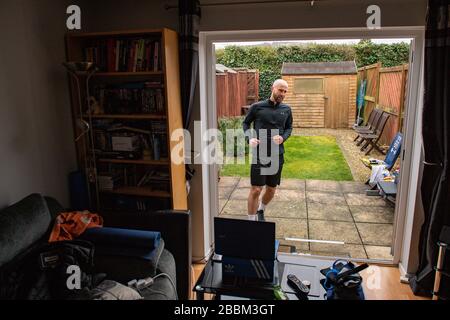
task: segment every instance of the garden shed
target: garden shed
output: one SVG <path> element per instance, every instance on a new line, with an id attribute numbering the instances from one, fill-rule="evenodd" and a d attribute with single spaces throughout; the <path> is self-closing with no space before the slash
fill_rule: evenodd
<path id="1" fill-rule="evenodd" d="M 282 68 L 282 78 L 287 81 L 289 88 L 284 101 L 287 104 L 291 107 L 293 115 L 293 127 L 296 128 L 306 127 L 311 128 L 351 128 L 355 121 L 356 111 L 357 77 L 357 68 L 354 61 L 342 61 L 337 62 L 297 63 L 283 63 Z"/>

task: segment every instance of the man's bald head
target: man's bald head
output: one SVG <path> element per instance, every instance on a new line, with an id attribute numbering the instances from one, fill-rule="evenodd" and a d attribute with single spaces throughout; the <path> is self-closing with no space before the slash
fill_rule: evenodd
<path id="1" fill-rule="evenodd" d="M 285 96 L 288 89 L 288 84 L 285 80 L 281 79 L 278 79 L 273 82 L 272 87 L 272 93 L 270 98 L 273 102 L 277 103 L 281 103 L 284 99 Z"/>

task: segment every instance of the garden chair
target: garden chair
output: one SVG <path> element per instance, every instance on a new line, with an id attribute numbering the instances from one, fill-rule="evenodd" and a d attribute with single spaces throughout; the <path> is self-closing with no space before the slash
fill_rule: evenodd
<path id="1" fill-rule="evenodd" d="M 361 134 L 364 134 L 375 133 L 375 129 L 376 129 L 378 125 L 382 115 L 385 112 L 380 109 L 374 109 L 370 115 L 371 117 L 373 113 L 372 121 L 369 116 L 367 125 L 359 128 L 354 128 L 358 135 L 353 141 L 357 141 L 357 146 L 358 146 L 365 140 L 361 138 L 359 142 L 357 139 L 361 137 Z"/>
<path id="2" fill-rule="evenodd" d="M 384 165 L 386 170 L 391 171 L 393 168 L 400 154 L 402 142 L 403 142 L 403 137 L 402 133 L 398 132 L 395 136 L 390 145 L 388 150 L 387 150 L 385 159 L 381 160 L 370 158 L 361 158 L 361 160 L 365 166 L 372 170 L 372 165 Z M 370 185 L 369 178 L 365 183 Z M 371 186 L 373 190 L 376 185 L 375 184 Z"/>
<path id="3" fill-rule="evenodd" d="M 371 152 L 373 148 L 377 149 L 380 153 L 385 154 L 387 154 L 378 146 L 378 142 L 381 137 L 388 120 L 389 120 L 390 115 L 388 113 L 384 112 L 383 113 L 373 133 L 361 133 L 360 135 L 363 140 L 367 142 L 362 146 L 360 150 L 363 151 L 368 147 L 369 147 L 365 154 L 367 155 Z"/>
<path id="4" fill-rule="evenodd" d="M 366 166 L 371 169 L 372 165 L 379 165 L 381 164 L 386 165 L 386 169 L 390 171 L 393 167 L 399 156 L 401 148 L 403 137 L 402 133 L 398 132 L 393 139 L 386 153 L 386 156 L 384 160 L 380 160 L 371 158 L 361 158 L 361 160 L 365 166 Z"/>

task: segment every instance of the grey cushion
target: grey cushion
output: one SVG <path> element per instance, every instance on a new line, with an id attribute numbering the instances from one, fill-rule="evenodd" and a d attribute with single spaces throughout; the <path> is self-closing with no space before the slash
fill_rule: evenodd
<path id="1" fill-rule="evenodd" d="M 51 222 L 51 217 L 45 199 L 39 194 L 32 194 L 16 203 L 8 207 L 0 212 L 0 266 L 1 266 L 13 259 L 18 254 L 25 250 L 45 234 Z"/>

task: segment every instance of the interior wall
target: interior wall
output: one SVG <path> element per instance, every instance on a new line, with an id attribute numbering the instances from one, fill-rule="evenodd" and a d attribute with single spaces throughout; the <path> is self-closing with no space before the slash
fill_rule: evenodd
<path id="1" fill-rule="evenodd" d="M 11 0 L 0 2 L 0 36 L 1 40 L 0 61 L 2 68 L 0 75 L 0 178 L 0 209 L 17 201 L 31 193 L 39 193 L 55 197 L 66 207 L 69 203 L 69 196 L 67 179 L 68 173 L 76 168 L 76 161 L 71 118 L 67 76 L 61 62 L 65 60 L 64 35 L 66 31 L 66 6 L 77 2 L 72 1 L 46 0 L 35 1 L 31 0 Z"/>
<path id="2" fill-rule="evenodd" d="M 317 0 L 312 7 L 309 1 L 300 1 L 296 3 L 290 2 L 275 4 L 252 4 L 225 6 L 206 6 L 202 8 L 201 30 L 215 31 L 222 30 L 251 30 L 276 29 L 323 28 L 366 27 L 366 21 L 369 16 L 366 12 L 368 5 L 378 5 L 381 10 L 381 26 L 413 26 L 424 25 L 426 0 Z M 213 1 L 202 1 L 201 3 L 228 2 L 242 2 L 241 0 Z"/>
<path id="3" fill-rule="evenodd" d="M 423 26 L 425 22 L 426 0 L 317 0 L 312 8 L 309 2 L 271 4 L 220 6 L 203 6 L 199 31 L 284 29 L 364 27 L 369 15 L 365 12 L 368 6 L 374 4 L 379 5 L 381 10 L 381 26 Z M 86 3 L 83 11 L 88 21 L 89 31 L 106 31 L 126 29 L 167 27 L 176 30 L 178 29 L 178 9 L 165 10 L 165 5 L 176 5 L 178 1 L 133 0 L 125 2 L 102 0 Z M 208 242 L 212 239 L 205 239 L 203 235 L 204 221 L 201 166 L 195 166 L 197 173 L 191 183 L 191 192 L 189 198 L 189 204 L 193 214 L 193 253 L 194 259 L 203 257 L 209 250 Z M 199 120 L 200 114 L 199 98 L 195 100 L 193 120 Z M 210 4 L 216 2 L 235 2 L 241 0 L 202 0 L 201 4 Z"/>

